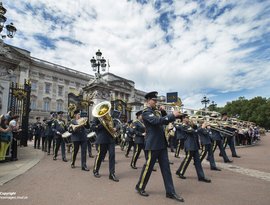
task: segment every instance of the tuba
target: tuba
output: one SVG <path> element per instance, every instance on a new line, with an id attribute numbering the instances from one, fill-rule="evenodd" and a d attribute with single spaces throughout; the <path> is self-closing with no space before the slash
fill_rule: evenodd
<path id="1" fill-rule="evenodd" d="M 117 136 L 117 134 L 114 128 L 114 123 L 112 118 L 110 114 L 111 107 L 111 103 L 108 101 L 104 101 L 94 106 L 93 111 L 92 109 L 92 114 L 93 116 L 98 118 L 101 123 L 107 130 L 112 136 L 114 138 L 118 137 Z"/>

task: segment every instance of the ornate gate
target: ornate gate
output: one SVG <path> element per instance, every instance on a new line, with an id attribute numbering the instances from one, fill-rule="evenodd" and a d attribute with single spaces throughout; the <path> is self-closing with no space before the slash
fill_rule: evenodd
<path id="1" fill-rule="evenodd" d="M 30 81 L 25 80 L 24 85 L 19 85 L 12 82 L 10 87 L 9 98 L 9 106 L 8 110 L 11 111 L 12 115 L 19 115 L 20 119 L 19 121 L 22 129 L 20 145 L 25 146 L 27 146 L 28 134 L 29 117 L 30 107 L 30 101 L 31 85 Z"/>

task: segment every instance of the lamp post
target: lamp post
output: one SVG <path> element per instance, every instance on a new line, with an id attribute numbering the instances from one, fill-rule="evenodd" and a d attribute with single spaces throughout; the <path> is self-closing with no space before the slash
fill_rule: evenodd
<path id="1" fill-rule="evenodd" d="M 2 39 L 6 38 L 6 36 L 10 38 L 13 38 L 17 30 L 15 26 L 11 23 L 5 26 L 5 21 L 6 23 L 7 18 L 4 16 L 7 10 L 3 7 L 2 2 L 0 2 L 0 34 L 3 30 L 4 27 L 7 31 L 7 35 L 2 35 L 1 33 L 1 37 Z"/>
<path id="2" fill-rule="evenodd" d="M 212 101 L 210 105 L 208 106 L 212 108 L 209 110 L 214 111 L 217 105 L 215 102 L 216 101 Z"/>
<path id="3" fill-rule="evenodd" d="M 210 101 L 206 96 L 204 96 L 201 101 L 201 103 L 205 105 L 205 110 L 206 108 L 208 103 L 209 105 Z"/>
<path id="4" fill-rule="evenodd" d="M 102 53 L 99 49 L 96 53 L 96 58 L 94 57 L 90 60 L 91 64 L 91 66 L 94 72 L 98 72 L 94 74 L 98 80 L 101 76 L 100 71 L 100 67 L 103 72 L 106 70 L 106 61 L 103 56 L 102 58 Z"/>

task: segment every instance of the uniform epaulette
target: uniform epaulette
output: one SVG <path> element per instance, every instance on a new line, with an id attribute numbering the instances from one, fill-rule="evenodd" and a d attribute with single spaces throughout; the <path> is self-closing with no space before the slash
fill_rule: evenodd
<path id="1" fill-rule="evenodd" d="M 150 108 L 147 107 L 145 108 L 144 108 L 142 112 L 144 112 L 148 110 Z"/>

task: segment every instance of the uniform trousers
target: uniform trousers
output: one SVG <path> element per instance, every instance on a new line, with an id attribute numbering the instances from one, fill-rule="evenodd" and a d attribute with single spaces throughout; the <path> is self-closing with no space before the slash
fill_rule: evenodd
<path id="1" fill-rule="evenodd" d="M 93 172 L 97 172 L 98 174 L 101 164 L 102 160 L 104 159 L 107 152 L 108 150 L 109 154 L 109 172 L 110 174 L 114 174 L 115 172 L 115 143 L 107 143 L 105 144 L 97 144 L 97 154 L 95 159 L 94 168 Z"/>
<path id="2" fill-rule="evenodd" d="M 178 142 L 175 154 L 176 157 L 179 157 L 180 153 L 180 151 L 184 149 L 184 145 L 185 139 L 181 139 L 179 140 L 178 141 Z"/>
<path id="3" fill-rule="evenodd" d="M 211 144 L 204 144 L 206 145 L 202 145 L 202 150 L 200 154 L 200 157 L 201 163 L 207 154 L 208 154 L 208 159 L 210 163 L 210 168 L 216 168 L 216 166 L 213 153 L 212 146 Z"/>
<path id="4" fill-rule="evenodd" d="M 34 143 L 34 147 L 36 150 L 36 148 L 40 149 L 40 141 L 41 135 L 37 134 L 39 135 L 35 135 Z"/>
<path id="5" fill-rule="evenodd" d="M 135 144 L 135 148 L 131 162 L 131 166 L 132 166 L 136 167 L 136 163 L 138 159 L 138 158 L 140 155 L 142 149 L 144 149 L 144 144 Z"/>
<path id="6" fill-rule="evenodd" d="M 214 140 L 213 144 L 213 148 L 211 149 L 213 149 L 213 153 L 214 153 L 218 145 L 221 154 L 223 158 L 224 162 L 230 161 L 229 160 L 229 159 L 226 153 L 222 143 L 222 140 Z"/>
<path id="7" fill-rule="evenodd" d="M 80 146 L 81 146 L 81 167 L 87 167 L 86 164 L 86 157 L 87 145 L 87 141 L 73 141 L 72 146 L 73 146 L 72 153 L 72 160 L 71 164 L 74 165 L 75 165 L 75 163 L 78 151 Z"/>
<path id="8" fill-rule="evenodd" d="M 225 150 L 228 144 L 229 145 L 232 155 L 233 156 L 237 156 L 235 146 L 234 140 L 234 136 L 226 136 L 224 140 L 224 142 L 223 146 Z"/>
<path id="9" fill-rule="evenodd" d="M 47 150 L 48 154 L 50 154 L 51 145 L 53 140 L 53 136 L 49 136 L 45 137 L 47 138 L 47 147 L 48 145 Z"/>
<path id="10" fill-rule="evenodd" d="M 189 164 L 192 158 L 193 158 L 195 167 L 197 173 L 198 179 L 202 179 L 205 178 L 205 177 L 201 163 L 200 158 L 199 151 L 197 150 L 193 150 L 195 151 L 186 151 L 186 155 L 184 159 L 181 164 L 176 173 L 182 175 L 184 175 Z"/>
<path id="11" fill-rule="evenodd" d="M 137 188 L 141 190 L 145 190 L 145 188 L 148 182 L 150 177 L 153 170 L 154 165 L 156 162 L 158 160 L 163 179 L 164 184 L 166 192 L 170 194 L 175 193 L 170 167 L 167 148 L 159 150 L 145 150 L 146 156 L 146 161 L 144 165 L 138 182 L 136 186 Z"/>
<path id="12" fill-rule="evenodd" d="M 126 156 L 128 156 L 130 151 L 133 146 L 134 149 L 134 141 L 129 141 L 128 143 L 128 147 L 126 151 Z"/>
<path id="13" fill-rule="evenodd" d="M 46 153 L 47 149 L 47 141 L 45 136 L 42 136 L 41 141 L 42 147 L 42 151 L 45 151 Z"/>
<path id="14" fill-rule="evenodd" d="M 65 143 L 62 137 L 61 136 L 57 136 L 55 139 L 55 144 L 56 142 L 54 149 L 54 157 L 57 157 L 59 148 L 60 148 L 60 144 L 61 146 L 61 152 L 63 160 L 65 157 L 66 159 L 65 148 Z"/>

